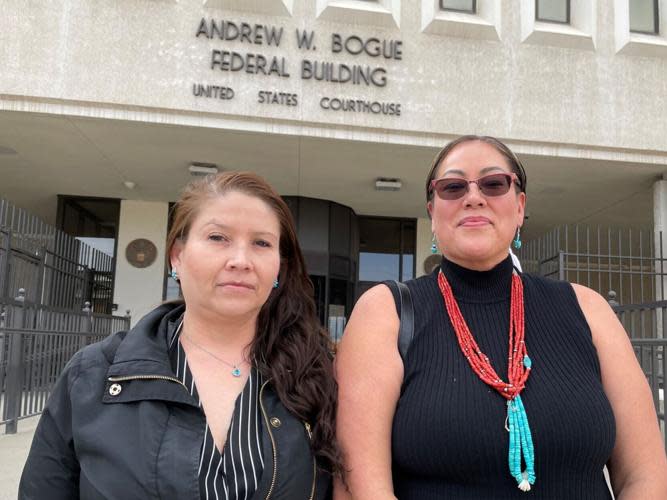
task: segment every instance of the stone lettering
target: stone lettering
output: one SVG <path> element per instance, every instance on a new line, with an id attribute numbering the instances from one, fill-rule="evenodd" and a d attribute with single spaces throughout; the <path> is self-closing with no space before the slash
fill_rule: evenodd
<path id="1" fill-rule="evenodd" d="M 234 91 L 231 87 L 227 87 L 214 85 L 208 85 L 197 83 L 193 83 L 193 95 L 196 97 L 215 98 L 223 100 L 231 100 L 235 95 Z"/>
<path id="2" fill-rule="evenodd" d="M 339 34 L 333 33 L 332 39 L 331 49 L 333 53 L 347 52 L 348 54 L 357 55 L 364 53 L 369 56 L 373 57 L 377 57 L 381 56 L 386 59 L 402 60 L 402 42 L 398 40 L 393 40 L 379 39 L 375 37 L 364 39 L 356 35 L 344 37 Z"/>
<path id="3" fill-rule="evenodd" d="M 381 67 L 374 67 L 359 65 L 349 65 L 345 64 L 304 59 L 301 65 L 301 78 L 305 80 L 313 79 L 319 81 L 324 81 L 338 83 L 351 83 L 357 85 L 364 84 L 368 86 L 373 85 L 379 87 L 385 87 L 387 82 L 386 69 Z"/>
<path id="4" fill-rule="evenodd" d="M 258 103 L 263 104 L 274 104 L 288 106 L 298 106 L 298 95 L 294 93 L 290 93 L 274 91 L 258 91 Z"/>
<path id="5" fill-rule="evenodd" d="M 297 44 L 299 49 L 315 50 L 314 41 L 314 31 L 309 31 L 296 29 Z"/>
<path id="6" fill-rule="evenodd" d="M 269 58 L 261 54 L 249 53 L 242 54 L 238 52 L 214 49 L 211 52 L 211 58 L 210 67 L 212 70 L 217 68 L 221 71 L 225 71 L 238 72 L 243 70 L 247 73 L 254 74 L 273 75 L 285 78 L 291 77 L 287 69 L 286 58 L 274 56 Z"/>
<path id="7" fill-rule="evenodd" d="M 401 112 L 401 104 L 393 102 L 385 102 L 346 98 L 332 97 L 325 96 L 320 99 L 320 107 L 325 110 L 362 113 L 368 113 L 377 115 L 400 116 Z"/>
<path id="8" fill-rule="evenodd" d="M 195 37 L 198 38 L 202 36 L 208 39 L 218 39 L 228 41 L 238 41 L 242 43 L 273 46 L 280 46 L 281 41 L 284 29 L 260 24 L 251 24 L 244 22 L 237 23 L 230 21 L 221 20 L 217 21 L 212 19 L 201 18 Z"/>

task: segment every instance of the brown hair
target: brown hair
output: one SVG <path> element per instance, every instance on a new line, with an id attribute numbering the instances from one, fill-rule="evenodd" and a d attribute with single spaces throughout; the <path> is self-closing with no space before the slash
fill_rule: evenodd
<path id="1" fill-rule="evenodd" d="M 226 172 L 193 181 L 185 187 L 173 208 L 173 223 L 167 239 L 167 256 L 178 240 L 186 241 L 191 225 L 200 209 L 207 201 L 233 191 L 240 192 L 264 201 L 276 215 L 280 224 L 280 256 L 279 287 L 272 290 L 258 317 L 256 335 L 250 347 L 250 354 L 262 376 L 268 378 L 284 406 L 299 419 L 312 424 L 312 448 L 322 467 L 336 473 L 342 470 L 340 453 L 335 437 L 335 418 L 337 399 L 337 385 L 334 379 L 331 352 L 331 344 L 317 317 L 313 296 L 313 287 L 307 273 L 304 259 L 297 240 L 295 225 L 289 208 L 276 191 L 261 177 L 249 172 Z"/>
<path id="2" fill-rule="evenodd" d="M 518 176 L 518 187 L 520 191 L 525 193 L 527 180 L 524 168 L 517 156 L 502 142 L 496 138 L 490 136 L 464 135 L 450 142 L 443 148 L 439 152 L 435 157 L 432 163 L 426 182 L 426 198 L 427 202 L 431 201 L 433 197 L 433 192 L 431 188 L 431 182 L 435 177 L 437 169 L 449 153 L 458 145 L 467 142 L 476 141 L 483 142 L 490 145 L 506 158 L 511 169 Z"/>

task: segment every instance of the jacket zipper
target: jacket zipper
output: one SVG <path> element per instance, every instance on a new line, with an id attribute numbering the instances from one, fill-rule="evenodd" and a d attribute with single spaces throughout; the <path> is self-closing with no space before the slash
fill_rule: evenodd
<path id="1" fill-rule="evenodd" d="M 313 481 L 310 495 L 309 500 L 313 500 L 315 497 L 316 487 L 317 469 L 316 460 L 313 455 Z M 310 441 L 312 441 L 312 436 L 311 427 L 308 422 L 303 422 L 308 435 Z"/>
<path id="2" fill-rule="evenodd" d="M 269 381 L 268 379 L 267 381 L 263 383 L 260 389 L 260 393 L 259 397 L 261 410 L 265 421 L 265 425 L 272 443 L 273 459 L 273 474 L 270 487 L 265 498 L 265 500 L 269 499 L 274 489 L 277 475 L 277 453 L 276 444 L 273 435 L 271 431 L 271 426 L 269 422 L 268 417 L 265 410 L 263 402 L 263 392 L 265 388 Z"/>
<path id="3" fill-rule="evenodd" d="M 187 387 L 182 383 L 182 381 L 175 377 L 166 376 L 158 375 L 133 375 L 131 376 L 112 376 L 107 379 L 110 382 L 119 382 L 133 380 L 164 380 L 171 381 L 182 385 L 187 391 Z"/>

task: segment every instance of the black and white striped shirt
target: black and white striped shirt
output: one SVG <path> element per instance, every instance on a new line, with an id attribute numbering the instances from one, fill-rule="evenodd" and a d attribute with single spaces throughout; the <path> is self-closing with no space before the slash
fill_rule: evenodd
<path id="1" fill-rule="evenodd" d="M 202 443 L 199 470 L 200 493 L 203 500 L 238 500 L 251 498 L 257 489 L 264 467 L 264 462 L 262 453 L 261 422 L 259 407 L 259 389 L 262 383 L 262 377 L 253 365 L 243 390 L 237 398 L 225 445 L 221 453 L 215 445 L 208 423 L 206 424 L 205 437 Z M 179 340 L 182 324 L 182 320 L 169 342 L 169 355 L 176 377 L 180 379 L 198 403 L 202 412 L 203 410 L 192 374 L 188 365 L 185 352 Z"/>

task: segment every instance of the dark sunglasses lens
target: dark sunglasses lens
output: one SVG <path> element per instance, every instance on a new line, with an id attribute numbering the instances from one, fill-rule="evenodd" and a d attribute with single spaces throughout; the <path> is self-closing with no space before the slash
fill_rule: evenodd
<path id="1" fill-rule="evenodd" d="M 479 179 L 478 184 L 480 189 L 485 196 L 500 196 L 507 193 L 511 185 L 511 176 L 504 174 L 496 174 L 492 175 L 489 175 Z"/>
<path id="2" fill-rule="evenodd" d="M 451 180 L 444 180 L 438 181 L 435 185 L 436 192 L 441 199 L 450 200 L 460 198 L 467 190 L 468 182 L 463 180 L 453 179 Z"/>

